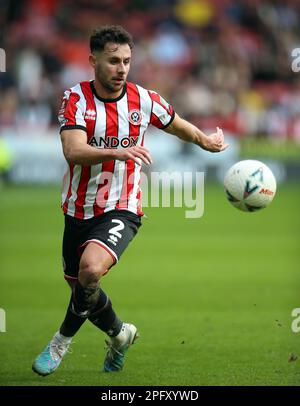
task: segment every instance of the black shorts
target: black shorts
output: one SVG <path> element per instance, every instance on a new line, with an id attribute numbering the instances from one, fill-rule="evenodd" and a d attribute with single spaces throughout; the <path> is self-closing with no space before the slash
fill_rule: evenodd
<path id="1" fill-rule="evenodd" d="M 78 275 L 80 258 L 86 246 L 91 242 L 98 244 L 108 252 L 112 256 L 115 265 L 130 242 L 136 234 L 141 224 L 141 218 L 133 213 L 125 210 L 112 210 L 100 216 L 85 220 L 78 219 L 65 214 L 65 225 L 63 241 L 63 264 L 65 279 L 77 279 Z"/>

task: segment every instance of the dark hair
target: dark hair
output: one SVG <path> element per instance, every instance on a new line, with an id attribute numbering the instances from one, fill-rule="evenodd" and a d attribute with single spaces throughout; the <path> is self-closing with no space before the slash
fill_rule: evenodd
<path id="1" fill-rule="evenodd" d="M 92 53 L 96 51 L 100 51 L 104 50 L 105 45 L 110 42 L 120 44 L 128 44 L 131 50 L 134 46 L 132 37 L 130 33 L 129 33 L 121 26 L 109 25 L 111 26 L 104 26 L 94 30 L 90 38 L 90 48 Z"/>

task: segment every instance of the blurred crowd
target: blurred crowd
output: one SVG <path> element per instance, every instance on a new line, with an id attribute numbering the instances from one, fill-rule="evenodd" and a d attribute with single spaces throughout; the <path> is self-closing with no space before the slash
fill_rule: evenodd
<path id="1" fill-rule="evenodd" d="M 211 129 L 219 126 L 236 137 L 269 137 L 273 139 L 293 139 L 300 142 L 300 74 L 292 71 L 292 50 L 300 47 L 300 0 L 177 0 L 26 0 L 0 0 L 0 23 L 2 32 L 0 45 L 6 52 L 6 73 L 0 73 L 0 131 L 9 127 L 21 135 L 37 129 L 42 134 L 49 129 L 57 128 L 57 114 L 63 91 L 82 80 L 93 79 L 93 73 L 88 64 L 89 37 L 93 28 L 108 24 L 120 24 L 133 34 L 135 43 L 130 79 L 146 88 L 157 91 L 172 104 L 177 112 L 203 129 Z"/>

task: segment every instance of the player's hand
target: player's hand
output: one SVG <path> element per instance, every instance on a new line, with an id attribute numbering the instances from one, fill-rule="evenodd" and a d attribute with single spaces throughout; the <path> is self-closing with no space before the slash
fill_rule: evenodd
<path id="1" fill-rule="evenodd" d="M 146 148 L 139 146 L 135 146 L 133 147 L 127 148 L 117 149 L 117 155 L 116 159 L 123 161 L 125 161 L 129 159 L 131 159 L 136 163 L 140 165 L 142 160 L 145 164 L 149 165 L 153 163 L 151 156 L 149 152 Z"/>
<path id="2" fill-rule="evenodd" d="M 224 135 L 222 130 L 218 127 L 217 128 L 217 132 L 212 134 L 204 139 L 203 142 L 202 148 L 208 151 L 213 152 L 219 152 L 223 151 L 229 147 L 229 144 L 224 143 Z"/>

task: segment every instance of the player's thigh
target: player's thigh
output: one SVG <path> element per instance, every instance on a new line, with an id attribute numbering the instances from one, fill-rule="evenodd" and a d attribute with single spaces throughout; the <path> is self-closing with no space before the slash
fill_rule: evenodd
<path id="1" fill-rule="evenodd" d="M 122 212 L 116 210 L 105 214 L 99 218 L 94 218 L 91 223 L 88 233 L 85 234 L 85 239 L 80 247 L 81 255 L 79 275 L 80 281 L 89 282 L 94 281 L 107 273 L 110 268 L 117 263 L 120 257 L 136 234 L 141 224 L 141 220 L 133 214 Z"/>
<path id="2" fill-rule="evenodd" d="M 132 213 L 118 210 L 114 210 L 103 215 L 102 221 L 94 228 L 93 232 L 90 236 L 90 241 L 95 241 L 109 254 L 110 254 L 113 261 L 113 265 L 117 263 L 121 256 L 137 233 L 140 226 L 141 226 L 141 222 L 140 218 Z"/>

